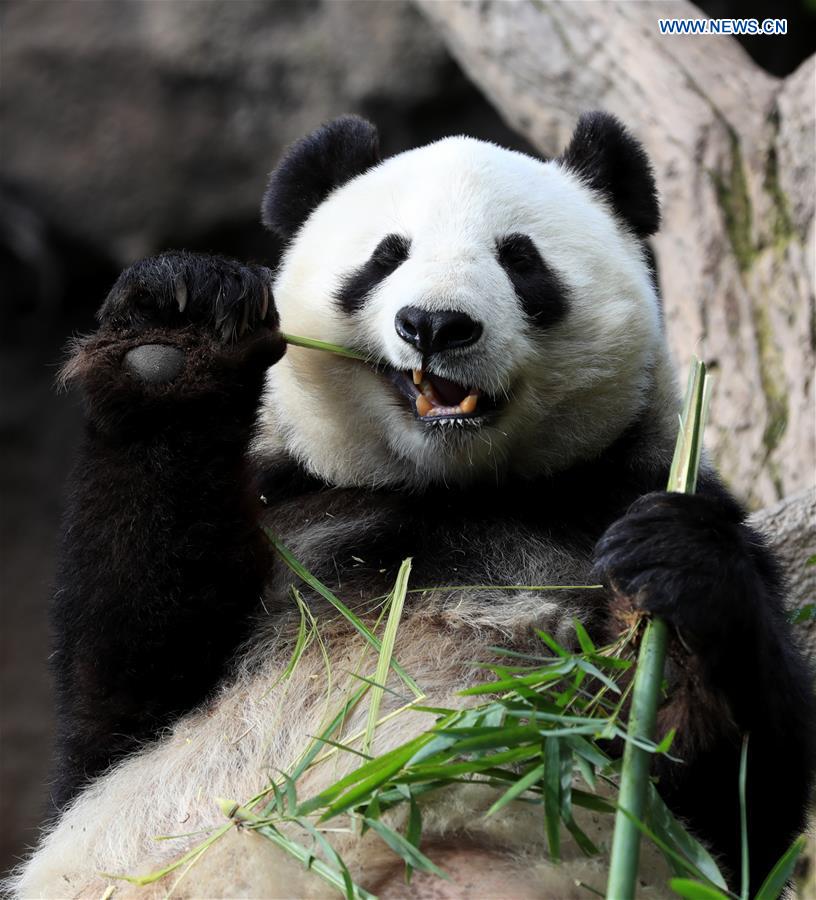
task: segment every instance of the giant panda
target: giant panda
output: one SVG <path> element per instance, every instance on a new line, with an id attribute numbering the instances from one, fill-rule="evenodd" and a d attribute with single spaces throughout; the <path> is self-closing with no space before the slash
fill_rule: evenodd
<path id="1" fill-rule="evenodd" d="M 739 870 L 738 768 L 742 736 L 750 733 L 747 798 L 751 883 L 756 887 L 802 826 L 813 775 L 814 733 L 810 675 L 785 622 L 783 578 L 771 554 L 707 463 L 694 496 L 665 493 L 677 425 L 677 394 L 646 240 L 660 224 L 655 182 L 644 149 L 615 118 L 597 112 L 582 117 L 565 152 L 548 162 L 467 137 L 453 137 L 381 160 L 375 127 L 352 115 L 331 122 L 292 146 L 272 173 L 262 206 L 263 222 L 287 242 L 278 270 L 175 251 L 138 263 L 122 273 L 100 310 L 98 333 L 77 342 L 64 376 L 84 390 L 88 428 L 70 490 L 53 616 L 59 724 L 54 821 L 10 885 L 20 897 L 225 896 L 325 896 L 326 884 L 249 829 L 233 829 L 158 884 L 139 888 L 110 876 L 151 872 L 181 858 L 226 821 L 216 797 L 244 802 L 290 766 L 351 682 L 359 647 L 354 632 L 271 551 L 262 523 L 317 577 L 370 622 L 404 558 L 413 558 L 412 584 L 438 590 L 408 595 L 395 654 L 436 706 L 452 705 L 497 644 L 525 650 L 539 628 L 570 645 L 576 617 L 603 644 L 631 614 L 657 613 L 671 625 L 670 694 L 660 713 L 660 734 L 677 727 L 673 756 L 656 758 L 653 772 L 664 800 L 709 847 L 735 885 Z M 537 808 L 513 803 L 498 817 L 480 815 L 493 798 L 473 784 L 424 802 L 425 851 L 453 876 L 448 883 L 417 875 L 411 896 L 582 897 L 605 888 L 605 859 L 588 859 L 567 842 L 560 865 L 549 862 Z M 385 898 L 406 893 L 399 863 L 374 835 L 332 835 L 358 882 Z M 300 588 L 319 626 L 333 675 L 329 689 L 320 646 L 313 642 L 284 680 L 298 626 L 291 585 Z M 376 732 L 375 753 L 393 747 L 430 724 L 427 716 L 411 713 L 390 718 Z M 370 363 L 284 344 L 282 331 L 322 339 L 363 352 Z M 302 791 L 317 791 L 357 763 L 336 753 L 332 764 L 308 772 Z M 664 896 L 667 875 L 645 850 L 643 896 Z M 479 590 L 456 586 L 593 584 L 603 591 Z M 363 727 L 365 709 L 349 713 L 348 735 Z M 593 816 L 584 827 L 601 831 L 610 817 Z"/>

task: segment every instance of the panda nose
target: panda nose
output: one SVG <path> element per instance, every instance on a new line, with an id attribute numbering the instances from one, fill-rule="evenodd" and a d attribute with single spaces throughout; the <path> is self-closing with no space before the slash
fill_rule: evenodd
<path id="1" fill-rule="evenodd" d="M 425 356 L 456 348 L 468 346 L 476 342 L 482 334 L 482 324 L 472 319 L 464 313 L 455 311 L 431 311 L 412 306 L 405 306 L 395 316 L 395 329 L 402 339 L 417 349 Z"/>

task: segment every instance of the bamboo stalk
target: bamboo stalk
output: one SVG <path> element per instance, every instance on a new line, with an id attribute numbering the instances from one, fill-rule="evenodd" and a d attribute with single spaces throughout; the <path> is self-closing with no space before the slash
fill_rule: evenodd
<path id="1" fill-rule="evenodd" d="M 628 740 L 624 752 L 606 895 L 607 900 L 630 900 L 634 898 L 639 856 L 640 832 L 637 823 L 642 821 L 646 800 L 651 754 Z M 710 384 L 703 361 L 693 359 L 677 442 L 667 487 L 669 491 L 693 493 L 695 489 L 702 445 L 702 435 L 710 394 Z M 629 736 L 649 741 L 653 738 L 662 682 L 668 635 L 668 628 L 662 620 L 655 618 L 648 624 L 642 639 L 634 681 L 628 729 Z"/>
<path id="2" fill-rule="evenodd" d="M 300 347 L 328 352 L 347 358 L 363 361 L 371 361 L 371 357 L 361 352 L 319 340 L 286 333 L 281 333 L 283 338 L 287 344 Z"/>

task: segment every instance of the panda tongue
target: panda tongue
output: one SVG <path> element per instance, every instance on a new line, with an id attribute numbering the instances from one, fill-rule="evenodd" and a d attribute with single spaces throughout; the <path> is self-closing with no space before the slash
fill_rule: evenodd
<path id="1" fill-rule="evenodd" d="M 426 372 L 424 377 L 430 384 L 437 399 L 442 405 L 453 407 L 458 406 L 468 395 L 468 391 L 467 387 L 461 385 L 438 376 Z"/>

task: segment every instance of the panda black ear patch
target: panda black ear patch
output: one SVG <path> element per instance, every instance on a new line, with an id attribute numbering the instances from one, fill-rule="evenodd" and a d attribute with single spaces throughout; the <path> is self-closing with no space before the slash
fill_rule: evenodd
<path id="1" fill-rule="evenodd" d="M 660 222 L 659 202 L 651 164 L 642 146 L 626 129 L 616 117 L 602 112 L 592 112 L 581 116 L 568 147 L 558 159 L 562 166 L 578 175 L 585 184 L 594 190 L 609 203 L 616 215 L 641 238 L 656 233 Z"/>
<path id="2" fill-rule="evenodd" d="M 380 162 L 378 133 L 374 125 L 359 117 L 348 114 L 332 121 L 291 145 L 271 174 L 261 207 L 263 224 L 285 239 L 291 236 L 330 192 Z"/>

